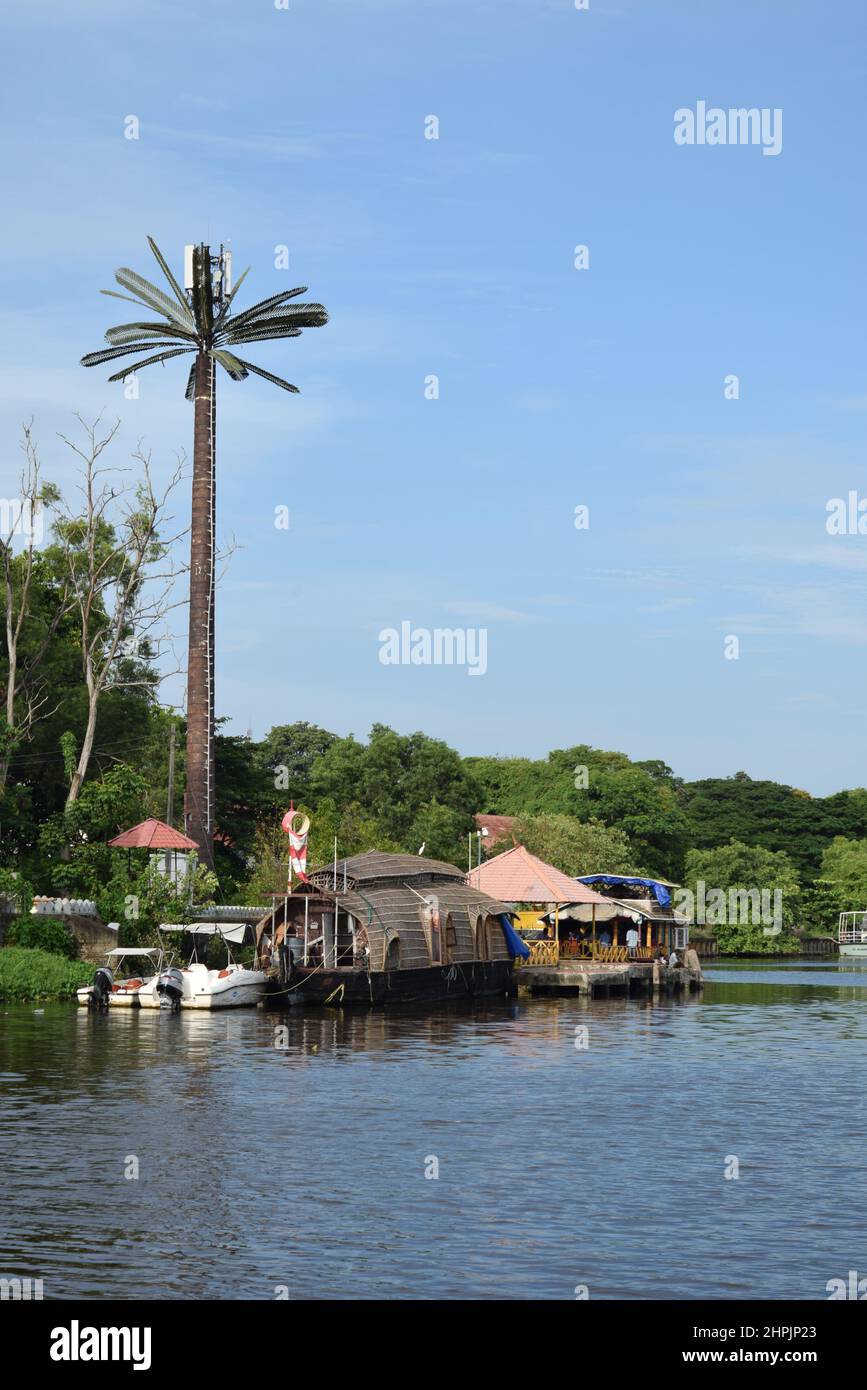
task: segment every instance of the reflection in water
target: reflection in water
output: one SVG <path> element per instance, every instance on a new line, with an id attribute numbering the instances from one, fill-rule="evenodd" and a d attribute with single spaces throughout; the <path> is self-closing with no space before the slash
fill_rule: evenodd
<path id="1" fill-rule="evenodd" d="M 46 1296 L 269 1298 L 284 1283 L 295 1297 L 572 1297 L 576 1283 L 588 1283 L 592 1297 L 824 1297 L 826 1280 L 867 1265 L 863 1208 L 847 1198 L 863 1152 L 867 963 L 740 962 L 711 967 L 704 995 L 676 1001 L 547 999 L 455 1005 L 430 1012 L 233 1011 L 225 1014 L 116 1011 L 102 1017 L 70 1006 L 0 1006 L 0 1083 L 4 1193 L 0 1274 L 44 1278 Z M 741 1178 L 723 1179 L 727 1155 L 739 1156 Z M 431 1155 L 439 1158 L 439 1179 L 423 1176 Z M 589 1046 L 575 1047 L 578 1025 L 589 1028 Z M 132 1155 L 138 1160 L 139 1180 L 123 1177 Z"/>

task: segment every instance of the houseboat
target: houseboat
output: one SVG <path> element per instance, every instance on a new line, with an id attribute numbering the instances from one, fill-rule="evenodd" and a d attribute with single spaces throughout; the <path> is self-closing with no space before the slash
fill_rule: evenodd
<path id="1" fill-rule="evenodd" d="M 340 860 L 315 872 L 289 892 L 273 894 L 273 906 L 256 927 L 256 965 L 268 972 L 270 991 L 267 1002 L 379 1006 L 436 1001 L 466 996 L 502 996 L 512 992 L 513 951 L 522 948 L 512 926 L 509 906 L 466 884 L 462 871 L 450 864 L 413 855 L 373 851 Z"/>

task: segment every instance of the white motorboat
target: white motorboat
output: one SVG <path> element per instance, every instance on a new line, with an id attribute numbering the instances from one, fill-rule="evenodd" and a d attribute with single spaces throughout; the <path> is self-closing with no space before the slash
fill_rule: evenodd
<path id="1" fill-rule="evenodd" d="M 839 916 L 838 937 L 839 952 L 841 956 L 867 958 L 867 911 L 863 910 L 842 912 Z"/>
<path id="2" fill-rule="evenodd" d="M 230 943 L 242 944 L 248 928 L 244 925 L 230 925 L 211 922 L 200 922 L 189 924 L 162 924 L 160 933 L 172 932 L 189 934 L 195 939 L 218 935 L 225 941 L 227 952 L 227 964 L 223 968 L 212 969 L 197 959 L 195 953 L 187 966 L 180 968 L 175 967 L 163 972 L 163 997 L 176 998 L 177 979 L 168 980 L 168 974 L 180 977 L 181 987 L 179 1002 L 182 1009 L 212 1009 L 256 1006 L 264 996 L 267 978 L 266 972 L 246 967 L 232 959 Z M 161 983 L 157 980 L 155 988 L 159 992 Z"/>
<path id="3" fill-rule="evenodd" d="M 247 968 L 231 961 L 221 970 L 209 969 L 204 963 L 192 962 L 181 970 L 183 981 L 183 993 L 180 1001 L 182 1009 L 212 1009 L 249 1006 L 255 1006 L 264 997 L 266 977 L 264 972 Z"/>
<path id="4" fill-rule="evenodd" d="M 79 1005 L 95 1008 L 116 1007 L 141 1007 L 141 995 L 158 976 L 163 966 L 164 952 L 159 948 L 143 948 L 119 947 L 108 951 L 103 964 L 96 971 L 91 985 L 77 989 L 77 1000 Z"/>

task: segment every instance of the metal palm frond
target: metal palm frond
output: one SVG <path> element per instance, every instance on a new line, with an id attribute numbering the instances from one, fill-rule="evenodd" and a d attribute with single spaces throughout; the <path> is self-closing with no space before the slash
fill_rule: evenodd
<path id="1" fill-rule="evenodd" d="M 193 258 L 193 288 L 184 291 L 152 237 L 147 240 L 171 291 L 171 296 L 129 268 L 120 268 L 114 277 L 124 293 L 104 289 L 103 294 L 122 299 L 159 316 L 158 320 L 144 318 L 108 329 L 105 336 L 108 347 L 83 356 L 80 363 L 88 368 L 127 355 L 158 349 L 154 354 L 128 365 L 108 379 L 118 381 L 142 368 L 185 353 L 207 353 L 236 381 L 243 380 L 253 373 L 290 392 L 297 393 L 298 388 L 279 377 L 236 356 L 229 349 L 234 346 L 299 336 L 303 329 L 323 326 L 329 318 L 321 303 L 291 302 L 306 292 L 306 287 L 298 287 L 269 297 L 234 315 L 232 305 L 248 270 L 243 272 L 230 293 L 216 300 L 212 276 L 211 257 L 206 246 L 195 247 Z M 191 401 L 195 395 L 195 364 L 189 374 L 185 395 Z"/>

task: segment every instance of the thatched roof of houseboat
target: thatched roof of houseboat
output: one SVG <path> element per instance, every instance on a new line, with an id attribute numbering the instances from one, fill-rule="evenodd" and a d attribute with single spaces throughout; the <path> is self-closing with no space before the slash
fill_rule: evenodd
<path id="1" fill-rule="evenodd" d="M 337 883 L 338 889 L 344 877 L 358 885 L 381 879 L 415 879 L 421 877 L 441 876 L 462 881 L 465 877 L 461 870 L 452 864 L 411 854 L 370 851 L 337 861 Z M 333 864 L 324 864 L 310 875 L 311 881 L 321 886 L 330 886 L 333 878 Z"/>

